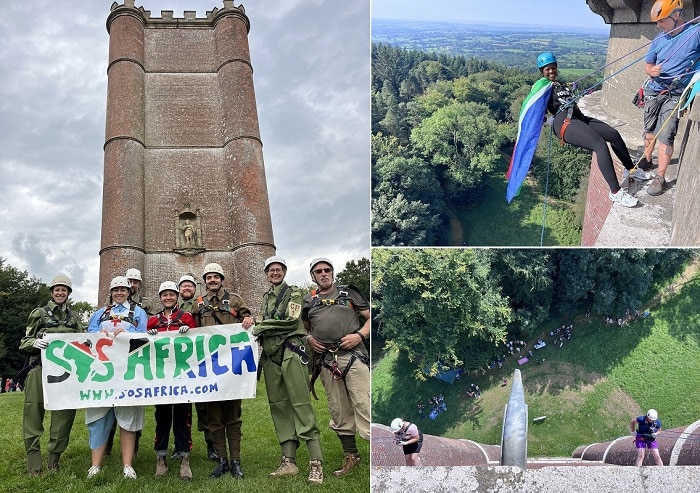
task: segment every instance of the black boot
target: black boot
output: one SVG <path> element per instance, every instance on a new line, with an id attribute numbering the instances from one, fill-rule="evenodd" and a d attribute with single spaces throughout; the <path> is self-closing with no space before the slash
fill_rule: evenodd
<path id="1" fill-rule="evenodd" d="M 232 476 L 236 479 L 242 479 L 244 478 L 244 474 L 241 468 L 240 461 L 241 460 L 232 460 L 231 462 L 230 471 Z"/>
<path id="2" fill-rule="evenodd" d="M 138 430 L 137 429 L 135 438 L 134 455 L 134 459 L 136 459 L 140 456 L 138 455 L 139 449 L 139 444 L 142 433 L 142 430 Z"/>
<path id="3" fill-rule="evenodd" d="M 215 462 L 219 460 L 219 457 L 215 450 L 213 446 L 213 442 L 211 440 L 207 441 L 206 440 L 207 445 L 207 449 L 208 457 L 210 460 L 215 461 Z"/>
<path id="4" fill-rule="evenodd" d="M 218 478 L 220 477 L 229 471 L 229 465 L 228 460 L 224 458 L 225 459 L 219 459 L 219 463 L 212 473 L 208 476 L 211 478 Z"/>

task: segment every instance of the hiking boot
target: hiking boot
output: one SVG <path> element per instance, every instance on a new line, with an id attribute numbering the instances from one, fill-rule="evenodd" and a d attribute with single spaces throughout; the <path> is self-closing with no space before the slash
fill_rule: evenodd
<path id="1" fill-rule="evenodd" d="M 648 160 L 645 156 L 642 156 L 637 165 L 638 168 L 640 168 L 645 171 L 651 169 L 655 167 L 653 162 L 653 158 L 652 160 Z"/>
<path id="2" fill-rule="evenodd" d="M 242 479 L 244 478 L 244 474 L 241 468 L 240 461 L 241 460 L 231 460 L 230 471 L 231 475 L 236 479 Z"/>
<path id="3" fill-rule="evenodd" d="M 60 459 L 60 454 L 53 453 L 49 453 L 48 455 L 47 464 L 47 468 L 48 470 L 59 471 L 60 469 L 59 461 Z"/>
<path id="4" fill-rule="evenodd" d="M 653 179 L 649 185 L 647 189 L 647 194 L 652 196 L 656 196 L 661 195 L 664 191 L 666 187 L 665 178 L 661 175 L 657 175 Z"/>
<path id="5" fill-rule="evenodd" d="M 630 178 L 642 181 L 650 180 L 653 176 L 651 174 L 645 171 L 638 166 L 633 169 L 634 171 L 630 173 L 631 170 L 624 169 L 623 174 L 623 180 L 629 176 Z"/>
<path id="6" fill-rule="evenodd" d="M 90 479 L 94 477 L 98 474 L 99 474 L 101 470 L 100 466 L 91 466 L 87 474 L 87 479 Z"/>
<path id="7" fill-rule="evenodd" d="M 215 461 L 215 462 L 219 460 L 219 457 L 214 448 L 213 443 L 211 440 L 207 440 L 209 441 L 206 441 L 207 445 L 207 451 L 209 460 Z"/>
<path id="8" fill-rule="evenodd" d="M 137 476 L 132 466 L 124 466 L 123 470 L 123 474 L 124 478 L 131 479 L 137 479 Z"/>
<path id="9" fill-rule="evenodd" d="M 316 459 L 309 462 L 309 474 L 307 482 L 310 484 L 323 484 L 323 475 L 322 462 Z"/>
<path id="10" fill-rule="evenodd" d="M 219 462 L 216 468 L 210 473 L 209 477 L 214 478 L 218 478 L 220 477 L 229 471 L 229 464 L 227 459 L 219 459 Z"/>
<path id="11" fill-rule="evenodd" d="M 360 460 L 360 456 L 355 454 L 345 454 L 345 456 L 342 468 L 333 472 L 333 476 L 340 477 L 344 476 L 347 474 L 359 464 Z"/>
<path id="12" fill-rule="evenodd" d="M 290 476 L 294 476 L 298 474 L 299 470 L 294 460 L 284 455 L 282 457 L 281 463 L 277 470 L 269 474 L 269 477 L 275 478 L 280 477 Z"/>
<path id="13" fill-rule="evenodd" d="M 162 477 L 166 475 L 168 470 L 167 465 L 165 460 L 165 456 L 158 455 L 157 458 L 155 477 Z"/>
<path id="14" fill-rule="evenodd" d="M 189 463 L 189 455 L 183 455 L 182 458 L 180 468 L 180 480 L 192 480 L 192 472 Z"/>
<path id="15" fill-rule="evenodd" d="M 609 194 L 609 199 L 614 203 L 618 203 L 625 207 L 634 207 L 638 202 L 636 198 L 628 194 L 626 190 L 621 188 L 618 192 L 614 194 L 610 191 Z"/>

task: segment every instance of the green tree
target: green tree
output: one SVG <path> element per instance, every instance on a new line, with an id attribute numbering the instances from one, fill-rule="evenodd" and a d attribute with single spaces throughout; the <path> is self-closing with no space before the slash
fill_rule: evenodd
<path id="1" fill-rule="evenodd" d="M 484 343 L 492 348 L 505 339 L 506 329 L 511 320 L 511 311 L 505 298 L 491 276 L 489 251 L 468 249 L 375 249 L 372 253 L 372 273 L 373 303 L 377 329 L 387 343 L 403 351 L 416 366 L 416 377 L 434 376 L 442 365 L 456 367 L 464 365 L 467 360 L 476 358 L 472 349 Z"/>
<path id="2" fill-rule="evenodd" d="M 500 161 L 501 134 L 497 131 L 498 127 L 487 106 L 469 102 L 454 103 L 438 109 L 434 114 L 424 120 L 412 130 L 410 139 L 416 150 L 433 165 L 443 168 L 446 191 L 449 197 L 455 199 L 481 184 L 486 173 L 493 171 Z"/>
<path id="3" fill-rule="evenodd" d="M 29 276 L 28 272 L 19 270 L 7 264 L 5 259 L 0 257 L 0 375 L 13 377 L 24 366 L 26 355 L 18 350 L 22 336 L 24 337 L 28 315 L 34 308 L 45 305 L 50 298 L 48 287 L 37 278 Z"/>
<path id="4" fill-rule="evenodd" d="M 394 197 L 382 195 L 372 200 L 371 211 L 371 222 L 372 244 L 376 246 L 431 246 L 435 244 L 440 232 L 441 223 L 439 214 L 432 213 L 430 205 L 419 201 L 409 201 L 400 193 Z"/>
<path id="5" fill-rule="evenodd" d="M 352 285 L 358 288 L 368 300 L 370 297 L 370 263 L 369 258 L 364 258 L 357 260 L 353 260 L 346 262 L 344 269 L 338 272 L 336 276 L 338 283 L 344 285 Z"/>
<path id="6" fill-rule="evenodd" d="M 498 282 L 503 290 L 503 294 L 508 296 L 510 305 L 513 311 L 513 320 L 511 332 L 516 335 L 526 338 L 535 335 L 539 330 L 537 326 L 549 318 L 551 306 L 554 298 L 556 265 L 554 251 L 543 249 L 500 249 L 493 251 L 493 259 L 492 268 L 498 277 Z"/>

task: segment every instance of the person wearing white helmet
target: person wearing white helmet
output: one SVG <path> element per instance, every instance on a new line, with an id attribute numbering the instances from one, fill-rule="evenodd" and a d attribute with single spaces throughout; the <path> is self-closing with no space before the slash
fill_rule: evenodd
<path id="1" fill-rule="evenodd" d="M 173 456 L 181 459 L 180 472 L 180 480 L 192 480 L 192 473 L 189 463 L 189 458 L 192 447 L 191 428 L 192 407 L 190 402 L 174 404 L 160 404 L 155 406 L 155 420 L 156 424 L 154 446 L 156 453 L 156 477 L 166 476 L 168 470 L 166 459 L 171 428 L 175 439 L 175 452 Z M 191 313 L 177 307 L 179 292 L 177 284 L 172 281 L 164 281 L 159 288 L 159 296 L 163 309 L 148 319 L 147 326 L 147 331 L 151 336 L 171 332 L 186 334 L 196 323 Z"/>
<path id="2" fill-rule="evenodd" d="M 241 399 L 224 401 L 207 401 L 207 422 L 212 434 L 214 450 L 219 458 L 217 466 L 209 475 L 213 478 L 218 478 L 229 472 L 236 479 L 244 479 L 244 474 L 241 467 L 240 453 L 242 416 L 241 411 Z M 204 267 L 203 278 L 206 288 L 206 293 L 198 298 L 194 314 L 198 327 L 240 323 L 247 330 L 253 325 L 254 321 L 250 310 L 240 296 L 227 290 L 222 286 L 225 278 L 223 269 L 219 263 L 209 263 Z"/>
<path id="3" fill-rule="evenodd" d="M 423 434 L 420 432 L 415 424 L 405 421 L 400 418 L 395 418 L 391 423 L 390 427 L 397 445 L 402 445 L 405 458 L 405 462 L 407 466 L 421 466 L 421 463 L 419 454 L 422 447 L 423 439 Z"/>
<path id="4" fill-rule="evenodd" d="M 143 428 L 145 410 L 144 406 L 119 406 L 121 407 L 87 408 L 85 417 L 89 435 L 89 443 L 91 450 L 91 466 L 88 472 L 88 479 L 100 473 L 111 428 L 115 420 L 120 427 L 120 439 L 124 478 L 136 479 L 136 474 L 132 466 L 135 450 L 136 432 Z M 110 282 L 110 294 L 111 304 L 98 310 L 91 316 L 88 326 L 88 333 L 99 333 L 104 337 L 116 337 L 125 332 L 146 334 L 148 316 L 144 310 L 130 299 L 130 282 L 125 276 L 117 276 Z"/>
<path id="5" fill-rule="evenodd" d="M 663 466 L 663 462 L 660 456 L 658 443 L 656 442 L 657 434 L 662 430 L 662 425 L 661 421 L 658 417 L 658 412 L 654 409 L 649 409 L 646 415 L 633 418 L 630 423 L 631 430 L 635 435 L 635 445 L 637 449 L 637 458 L 635 464 L 638 468 L 642 466 L 645 456 L 646 449 L 650 450 L 656 466 Z"/>
<path id="6" fill-rule="evenodd" d="M 271 288 L 263 295 L 259 316 L 254 327 L 253 333 L 261 343 L 262 349 L 261 365 L 265 381 L 271 415 L 282 454 L 281 464 L 269 477 L 295 476 L 299 471 L 296 462 L 296 451 L 302 441 L 306 444 L 310 457 L 308 484 L 323 484 L 322 456 L 319 429 L 309 394 L 308 365 L 310 357 L 305 346 L 306 329 L 301 319 L 303 292 L 296 286 L 290 286 L 284 281 L 288 267 L 283 257 L 272 256 L 265 260 L 263 268 Z"/>
<path id="7" fill-rule="evenodd" d="M 130 299 L 143 308 L 149 316 L 154 314 L 156 311 L 155 305 L 151 299 L 143 295 L 142 290 L 143 283 L 141 272 L 137 269 L 131 268 L 126 271 L 125 276 L 129 281 L 130 287 Z"/>
<path id="8" fill-rule="evenodd" d="M 356 433 L 365 440 L 369 440 L 370 431 L 370 384 L 369 355 L 364 342 L 370 338 L 370 310 L 368 301 L 355 286 L 336 286 L 334 279 L 334 269 L 332 261 L 325 257 L 317 257 L 310 262 L 310 276 L 319 288 L 305 296 L 302 311 L 302 319 L 308 333 L 307 342 L 315 353 L 310 386 L 313 392 L 315 379 L 320 376 L 327 395 L 331 419 L 330 426 L 339 438 L 344 454 L 343 466 L 332 473 L 337 477 L 345 476 L 360 464 L 360 457 L 355 438 Z"/>
<path id="9" fill-rule="evenodd" d="M 19 349 L 29 353 L 29 365 L 19 374 L 26 377 L 26 381 L 22 382 L 25 394 L 23 420 L 23 431 L 28 473 L 33 476 L 41 474 L 42 466 L 40 440 L 44 430 L 43 421 L 45 415 L 41 361 L 41 350 L 48 346 L 48 341 L 42 338 L 46 333 L 75 333 L 84 331 L 78 318 L 68 306 L 68 299 L 72 290 L 71 279 L 60 273 L 52 281 L 49 287 L 51 299 L 44 307 L 34 309 L 29 316 L 25 335 L 21 341 Z M 48 446 L 48 469 L 58 470 L 60 456 L 67 447 L 75 415 L 75 409 L 53 410 L 50 414 L 50 434 Z"/>
<path id="10" fill-rule="evenodd" d="M 179 294 L 179 308 L 185 311 L 192 313 L 196 312 L 195 305 L 196 299 L 195 297 L 197 286 L 194 274 L 188 273 L 181 276 L 178 282 Z M 207 402 L 195 402 L 195 408 L 197 415 L 197 430 L 203 432 L 207 449 L 209 459 L 217 462 L 219 458 L 214 450 L 211 432 L 208 427 L 206 414 Z"/>

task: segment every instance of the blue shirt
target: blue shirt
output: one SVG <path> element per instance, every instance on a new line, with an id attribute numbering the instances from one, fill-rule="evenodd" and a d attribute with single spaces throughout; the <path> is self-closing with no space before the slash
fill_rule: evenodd
<path id="1" fill-rule="evenodd" d="M 650 422 L 646 420 L 646 416 L 639 416 L 636 418 L 637 424 L 637 434 L 644 435 L 649 435 L 657 432 L 661 429 L 662 425 L 660 418 Z"/>
<path id="2" fill-rule="evenodd" d="M 134 325 L 125 319 L 128 317 L 130 306 L 128 302 L 127 303 L 111 306 L 109 316 L 105 321 L 100 320 L 108 307 L 104 307 L 95 312 L 91 317 L 88 326 L 88 332 L 98 332 L 105 329 L 109 332 L 114 332 L 116 328 L 122 328 L 129 332 L 140 332 L 145 333 L 147 330 L 147 324 L 148 316 L 144 310 L 139 306 L 134 303 Z"/>
<path id="3" fill-rule="evenodd" d="M 679 34 L 672 36 L 661 32 L 653 41 L 645 57 L 645 62 L 654 65 L 662 65 L 660 76 L 652 78 L 648 85 L 651 90 L 658 92 L 668 88 L 673 82 L 676 77 L 682 76 L 675 84 L 672 92 L 680 93 L 689 82 L 693 75 L 694 67 L 700 59 L 700 25 L 688 25 Z"/>

